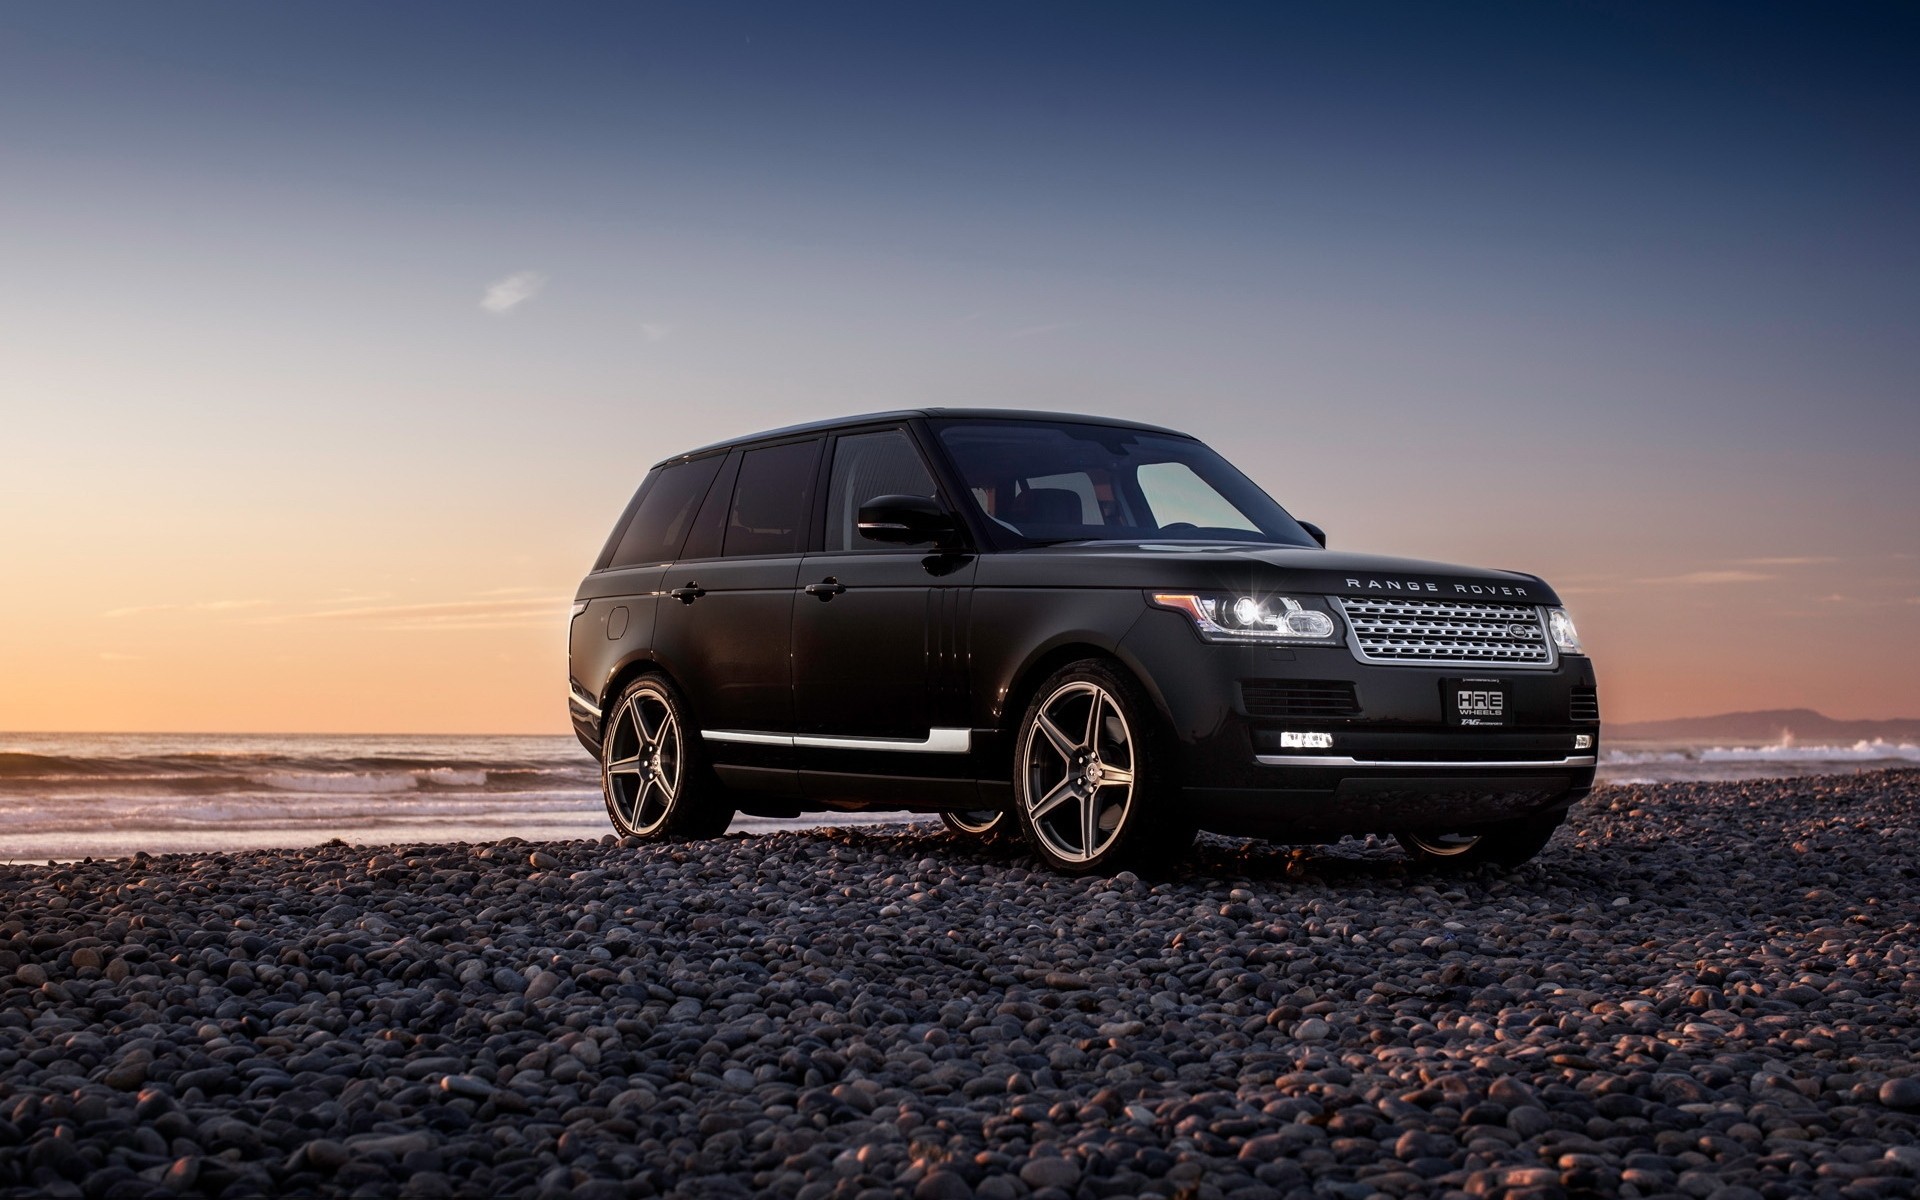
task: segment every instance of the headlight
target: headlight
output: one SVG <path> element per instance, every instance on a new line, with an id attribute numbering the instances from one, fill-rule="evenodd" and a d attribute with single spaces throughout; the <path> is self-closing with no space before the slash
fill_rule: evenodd
<path id="1" fill-rule="evenodd" d="M 1292 598 L 1226 594 L 1152 594 L 1153 605 L 1185 613 L 1193 620 L 1203 639 L 1216 642 L 1327 641 L 1335 635 L 1334 619 L 1325 612 L 1307 609 Z"/>
<path id="2" fill-rule="evenodd" d="M 1556 646 L 1562 653 L 1580 655 L 1585 654 L 1573 620 L 1565 608 L 1548 608 L 1548 623 L 1551 636 Z"/>

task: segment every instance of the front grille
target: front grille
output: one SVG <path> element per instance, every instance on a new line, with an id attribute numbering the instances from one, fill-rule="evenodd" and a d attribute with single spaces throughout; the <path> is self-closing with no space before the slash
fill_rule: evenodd
<path id="1" fill-rule="evenodd" d="M 1373 597 L 1345 597 L 1339 602 L 1351 628 L 1353 650 L 1361 660 L 1382 663 L 1549 667 L 1554 659 L 1539 610 L 1532 605 Z"/>
<path id="2" fill-rule="evenodd" d="M 1578 722 L 1598 722 L 1600 718 L 1597 696 L 1597 689 L 1593 687 L 1576 687 L 1572 690 L 1570 705 L 1570 720 Z"/>
<path id="3" fill-rule="evenodd" d="M 1246 711 L 1253 717 L 1278 719 L 1309 718 L 1347 718 L 1359 715 L 1360 710 L 1353 682 L 1343 681 L 1291 680 L 1248 680 L 1241 684 Z"/>

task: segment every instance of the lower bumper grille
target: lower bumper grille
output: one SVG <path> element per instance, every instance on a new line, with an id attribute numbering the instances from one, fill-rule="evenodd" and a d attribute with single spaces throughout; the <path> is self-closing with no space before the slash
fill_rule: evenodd
<path id="1" fill-rule="evenodd" d="M 1577 687 L 1572 690 L 1570 705 L 1570 719 L 1577 722 L 1598 722 L 1600 718 L 1596 687 Z"/>
<path id="2" fill-rule="evenodd" d="M 1246 710 L 1252 717 L 1273 719 L 1326 718 L 1338 719 L 1358 716 L 1361 712 L 1353 683 L 1343 681 L 1286 680 L 1246 680 L 1241 685 Z"/>

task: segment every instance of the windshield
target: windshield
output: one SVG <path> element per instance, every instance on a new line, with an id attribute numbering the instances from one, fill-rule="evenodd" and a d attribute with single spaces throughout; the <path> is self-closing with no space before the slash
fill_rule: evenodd
<path id="1" fill-rule="evenodd" d="M 1280 506 L 1230 464 L 1196 439 L 1103 425 L 1015 420 L 996 421 L 959 419 L 931 423 L 976 504 L 988 521 L 1033 545 L 1085 540 L 1146 541 L 1231 541 L 1317 547 L 1317 543 Z"/>

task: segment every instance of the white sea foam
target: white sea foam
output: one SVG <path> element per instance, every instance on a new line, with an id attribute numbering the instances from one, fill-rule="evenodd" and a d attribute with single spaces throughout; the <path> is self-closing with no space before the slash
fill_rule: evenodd
<path id="1" fill-rule="evenodd" d="M 1700 751 L 1699 760 L 1706 762 L 1827 762 L 1920 761 L 1920 747 L 1912 744 L 1862 740 L 1850 746 L 1778 744 L 1758 747 L 1707 747 Z"/>
<path id="2" fill-rule="evenodd" d="M 483 770 L 468 770 L 442 767 L 427 770 L 424 774 L 426 782 L 437 786 L 458 787 L 484 787 L 488 781 L 488 773 Z"/>

